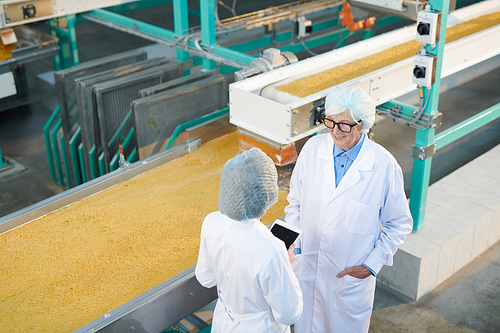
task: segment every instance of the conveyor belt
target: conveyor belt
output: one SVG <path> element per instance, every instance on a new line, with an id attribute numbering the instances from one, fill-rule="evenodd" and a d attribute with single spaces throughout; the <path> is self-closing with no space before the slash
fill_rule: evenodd
<path id="1" fill-rule="evenodd" d="M 420 43 L 415 40 L 412 40 L 364 58 L 312 75 L 298 79 L 286 84 L 276 86 L 275 89 L 279 91 L 303 98 L 328 88 L 380 69 L 402 60 L 413 57 L 416 53 Z M 448 28 L 446 35 L 446 43 L 450 43 L 464 37 L 468 36 L 496 25 L 500 24 L 500 12 L 496 12 L 476 18 Z"/>
<path id="2" fill-rule="evenodd" d="M 80 199 L 68 206 L 16 228 L 16 224 L 10 223 L 17 217 L 0 219 L 0 225 L 12 230 L 0 234 L 0 327 L 10 332 L 71 332 L 103 316 L 135 298 L 155 288 L 172 277 L 192 273 L 192 267 L 197 261 L 200 228 L 205 215 L 217 209 L 220 175 L 225 162 L 238 154 L 238 133 L 234 132 L 205 144 L 196 151 L 127 180 L 110 182 L 102 185 L 97 178 L 86 191 L 86 198 Z M 269 222 L 283 215 L 283 210 L 286 204 L 286 192 L 280 191 L 280 201 L 270 209 L 262 221 Z M 172 303 L 164 302 L 173 309 L 183 305 L 187 300 L 176 298 Z M 118 177 L 127 173 L 121 170 L 109 174 Z M 61 207 L 69 204 L 61 198 Z M 68 191 L 68 197 L 75 196 L 74 192 Z"/>
<path id="3" fill-rule="evenodd" d="M 252 133 L 280 145 L 290 144 L 317 132 L 323 127 L 315 124 L 313 110 L 324 103 L 325 96 L 331 91 L 339 86 L 354 86 L 367 92 L 378 106 L 415 90 L 417 86 L 412 82 L 413 60 L 412 54 L 417 51 L 416 26 L 409 26 L 392 31 L 328 52 L 234 83 L 230 85 L 230 119 L 231 123 Z M 460 38 L 445 45 L 441 73 L 441 78 L 447 77 L 493 58 L 500 54 L 500 47 L 496 41 L 500 38 L 500 0 L 487 0 L 455 11 L 448 16 L 448 27 L 454 36 L 449 39 Z M 401 44 L 410 44 L 409 50 L 401 51 Z"/>

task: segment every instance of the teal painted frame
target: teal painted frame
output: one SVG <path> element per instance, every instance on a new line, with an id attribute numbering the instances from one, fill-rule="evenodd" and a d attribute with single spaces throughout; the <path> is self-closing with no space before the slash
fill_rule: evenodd
<path id="1" fill-rule="evenodd" d="M 70 189 L 71 187 L 71 182 L 69 176 L 69 167 L 68 158 L 66 153 L 66 149 L 64 149 L 64 134 L 62 133 L 59 138 L 61 146 L 62 156 L 65 173 L 65 177 L 67 181 L 68 182 L 66 182 L 63 180 L 64 183 L 67 183 L 67 188 Z"/>
<path id="2" fill-rule="evenodd" d="M 56 123 L 50 134 L 51 139 L 54 146 L 54 151 L 53 149 L 55 164 L 55 168 L 57 172 L 57 178 L 61 186 L 62 186 L 66 185 L 64 183 L 62 167 L 60 161 L 61 161 L 59 153 L 59 149 L 58 145 L 57 136 L 58 131 L 61 129 L 62 125 L 62 120 L 59 118 Z"/>
<path id="3" fill-rule="evenodd" d="M 83 143 L 80 143 L 78 146 L 78 154 L 80 165 L 80 169 L 82 172 L 81 171 L 82 183 L 88 182 L 87 181 L 87 176 L 85 171 L 84 156 L 83 147 Z"/>
<path id="4" fill-rule="evenodd" d="M 57 105 L 49 119 L 44 126 L 43 130 L 47 156 L 51 178 L 54 182 L 57 180 L 54 162 L 53 152 L 51 143 L 50 128 L 53 126 L 60 114 L 60 107 L 61 106 Z"/>
<path id="5" fill-rule="evenodd" d="M 174 27 L 174 31 L 178 36 L 187 35 L 189 27 L 188 8 L 187 0 L 173 0 Z M 190 59 L 190 56 L 188 52 L 180 50 L 176 51 L 178 61 L 186 61 Z M 189 75 L 190 71 L 189 69 L 185 71 L 184 75 Z"/>
<path id="6" fill-rule="evenodd" d="M 200 117 L 184 123 L 177 126 L 174 131 L 169 140 L 163 149 L 163 151 L 167 149 L 172 147 L 180 134 L 184 130 L 188 128 L 219 117 L 229 113 L 229 107 L 224 108 Z"/>
<path id="7" fill-rule="evenodd" d="M 205 0 L 200 0 L 200 21 L 202 40 L 203 44 L 210 46 L 208 47 L 216 45 L 215 12 L 215 1 Z M 216 69 L 216 62 L 212 60 L 207 59 L 203 59 L 203 67 L 206 71 Z"/>
<path id="8" fill-rule="evenodd" d="M 413 219 L 413 231 L 421 230 L 425 225 L 425 212 L 432 160 L 432 156 L 421 160 L 415 159 L 413 165 L 411 187 L 409 206 Z M 431 0 L 430 3 L 431 8 L 441 12 L 440 39 L 433 49 L 430 45 L 426 45 L 427 52 L 431 54 L 437 55 L 435 71 L 435 84 L 429 89 L 423 87 L 423 98 L 424 102 L 429 96 L 429 100 L 423 112 L 428 115 L 436 115 L 438 106 L 442 64 L 445 43 L 446 29 L 449 6 L 449 0 Z M 416 133 L 415 146 L 422 147 L 427 147 L 434 144 L 435 128 L 421 130 L 417 128 Z"/>
<path id="9" fill-rule="evenodd" d="M 123 150 L 126 150 L 131 142 L 134 136 L 134 128 L 131 128 L 124 140 L 123 139 L 122 146 Z M 109 164 L 110 170 L 111 171 L 113 171 L 117 169 L 120 156 L 120 153 L 118 149 L 117 151 L 114 155 Z"/>
<path id="10" fill-rule="evenodd" d="M 82 179 L 81 181 L 80 173 L 82 173 L 83 175 L 85 169 L 81 169 L 81 164 L 78 158 L 78 152 L 77 143 L 81 136 L 81 129 L 79 126 L 77 130 L 71 138 L 68 143 L 69 145 L 70 156 L 71 162 L 74 178 L 75 186 L 82 184 Z"/>
<path id="11" fill-rule="evenodd" d="M 453 142 L 467 135 L 485 125 L 499 118 L 500 118 L 500 103 L 499 103 L 481 112 L 476 115 L 471 117 L 448 129 L 436 135 L 435 140 L 435 149 L 436 151 Z"/>

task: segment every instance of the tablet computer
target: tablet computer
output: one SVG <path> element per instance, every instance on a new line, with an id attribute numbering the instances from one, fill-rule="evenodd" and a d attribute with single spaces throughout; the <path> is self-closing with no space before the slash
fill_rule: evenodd
<path id="1" fill-rule="evenodd" d="M 302 230 L 298 228 L 284 222 L 280 220 L 275 220 L 272 225 L 270 229 L 274 236 L 282 240 L 285 244 L 287 251 L 289 248 L 302 233 Z"/>

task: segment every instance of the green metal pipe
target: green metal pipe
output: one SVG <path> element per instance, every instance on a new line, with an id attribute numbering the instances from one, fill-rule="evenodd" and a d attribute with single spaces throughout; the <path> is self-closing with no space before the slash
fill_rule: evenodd
<path id="1" fill-rule="evenodd" d="M 50 29 L 55 31 L 59 36 L 69 37 L 70 36 L 70 32 L 67 30 L 66 30 L 54 25 L 52 25 L 51 24 Z"/>
<path id="2" fill-rule="evenodd" d="M 215 7 L 215 1 L 208 1 L 199 1 L 200 9 L 200 23 L 201 29 L 202 43 L 210 47 L 216 44 L 216 40 Z M 203 61 L 203 68 L 206 70 L 212 70 L 216 68 L 216 64 L 213 60 L 205 59 Z"/>
<path id="3" fill-rule="evenodd" d="M 68 143 L 69 147 L 71 162 L 74 178 L 75 186 L 79 185 L 82 183 L 80 175 L 79 161 L 78 160 L 77 142 L 80 138 L 81 134 L 81 129 L 79 126 L 77 130 L 71 138 Z M 84 170 L 83 168 L 81 173 L 84 173 L 85 168 Z"/>
<path id="4" fill-rule="evenodd" d="M 216 111 L 200 117 L 184 123 L 177 126 L 169 140 L 163 150 L 165 150 L 172 147 L 180 134 L 184 130 L 188 128 L 219 117 L 229 113 L 229 109 L 227 106 L 226 108 Z"/>
<path id="5" fill-rule="evenodd" d="M 99 156 L 98 160 L 98 164 L 99 168 L 100 176 L 102 176 L 106 174 L 105 162 L 104 157 L 104 153 L 102 152 Z"/>
<path id="6" fill-rule="evenodd" d="M 56 28 L 55 23 L 55 19 L 50 19 L 49 22 L 49 32 L 51 36 L 58 38 L 58 34 L 55 28 Z M 54 55 L 53 58 L 54 63 L 54 67 L 55 71 L 57 71 L 61 69 L 61 60 L 59 55 Z"/>
<path id="7" fill-rule="evenodd" d="M 411 189 L 409 206 L 413 219 L 413 231 L 421 230 L 425 225 L 425 215 L 428 189 L 429 185 L 432 160 L 432 156 L 421 160 L 415 159 L 413 164 Z M 449 0 L 430 0 L 430 8 L 441 12 L 440 39 L 433 49 L 430 45 L 424 46 L 428 53 L 437 56 L 435 71 L 435 84 L 429 89 L 423 88 L 423 99 L 426 100 L 429 96 L 429 101 L 422 113 L 432 116 L 437 114 L 441 76 L 442 63 L 444 51 L 447 21 L 449 6 Z M 421 130 L 417 128 L 416 133 L 415 146 L 420 147 L 427 147 L 434 143 L 435 128 L 430 128 Z"/>
<path id="8" fill-rule="evenodd" d="M 127 161 L 131 163 L 135 161 L 137 157 L 137 151 L 135 147 L 127 159 Z"/>
<path id="9" fill-rule="evenodd" d="M 79 56 L 77 47 L 76 36 L 75 24 L 76 22 L 76 16 L 73 14 L 67 16 L 68 28 L 69 35 L 68 37 L 71 50 L 71 54 L 73 62 L 72 61 L 73 66 L 78 66 L 79 64 Z"/>
<path id="10" fill-rule="evenodd" d="M 98 177 L 98 167 L 96 164 L 96 158 L 97 160 L 96 153 L 96 149 L 94 144 L 89 152 L 89 159 L 91 174 L 91 179 L 94 179 Z"/>
<path id="11" fill-rule="evenodd" d="M 61 134 L 59 139 L 60 139 L 61 148 L 63 160 L 63 162 L 65 170 L 65 174 L 66 176 L 68 189 L 72 188 L 71 187 L 71 182 L 69 176 L 69 165 L 67 156 L 66 151 L 66 149 L 64 149 L 64 134 Z"/>
<path id="12" fill-rule="evenodd" d="M 185 35 L 188 33 L 189 25 L 188 5 L 187 0 L 173 0 L 174 32 L 178 35 Z M 189 53 L 181 50 L 176 51 L 178 61 L 187 61 L 190 57 Z M 185 71 L 187 71 L 189 75 L 189 69 Z"/>
<path id="13" fill-rule="evenodd" d="M 438 134 L 435 139 L 435 151 L 455 141 L 489 123 L 499 118 L 500 118 L 500 102 L 484 111 L 481 112 L 476 115 L 471 117 L 464 121 Z"/>
<path id="14" fill-rule="evenodd" d="M 57 177 L 61 186 L 64 186 L 63 172 L 62 170 L 61 161 L 59 153 L 59 149 L 58 145 L 57 136 L 58 131 L 61 129 L 62 125 L 62 121 L 63 120 L 59 119 L 50 134 L 54 147 L 54 153 L 55 165 L 57 173 Z"/>
<path id="15" fill-rule="evenodd" d="M 51 142 L 50 137 L 50 129 L 53 125 L 57 117 L 59 117 L 60 113 L 60 107 L 61 106 L 57 105 L 49 119 L 44 126 L 43 130 L 46 149 L 49 167 L 51 178 L 54 182 L 55 181 L 57 180 L 54 166 L 54 162 Z"/>
<path id="16" fill-rule="evenodd" d="M 121 134 L 128 124 L 132 117 L 132 110 L 130 109 L 119 126 L 118 128 L 113 135 L 108 143 L 108 149 L 111 149 L 119 139 L 123 138 L 123 135 Z"/>
<path id="17" fill-rule="evenodd" d="M 78 147 L 78 152 L 80 167 L 82 179 L 82 183 L 88 182 L 87 181 L 86 170 L 84 162 L 83 143 L 80 143 Z"/>
<path id="18" fill-rule="evenodd" d="M 132 141 L 132 140 L 134 136 L 134 128 L 131 128 L 131 129 L 127 135 L 122 143 L 122 146 L 123 150 L 126 150 Z M 117 150 L 109 164 L 110 170 L 110 171 L 114 171 L 118 167 L 118 163 L 120 155 L 120 154 L 119 150 Z"/>
<path id="19" fill-rule="evenodd" d="M 169 30 L 165 29 L 127 17 L 104 10 L 98 9 L 90 11 L 85 14 L 101 21 L 109 23 L 117 27 L 121 27 L 160 39 L 164 39 L 171 42 L 176 41 L 180 36 Z M 226 55 L 228 59 L 235 60 L 244 65 L 249 65 L 254 58 L 254 57 L 227 49 L 227 48 L 216 45 L 207 45 L 203 42 L 199 46 L 212 49 L 215 55 Z M 192 48 L 197 48 L 193 40 L 187 40 L 187 45 Z"/>

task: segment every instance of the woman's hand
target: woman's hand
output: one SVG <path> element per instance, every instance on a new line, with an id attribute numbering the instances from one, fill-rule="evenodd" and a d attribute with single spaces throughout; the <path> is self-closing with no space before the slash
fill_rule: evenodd
<path id="1" fill-rule="evenodd" d="M 293 252 L 295 248 L 295 244 L 293 244 L 289 247 L 288 251 L 288 255 L 290 263 L 293 263 L 293 259 L 294 261 L 295 256 L 294 252 Z"/>

